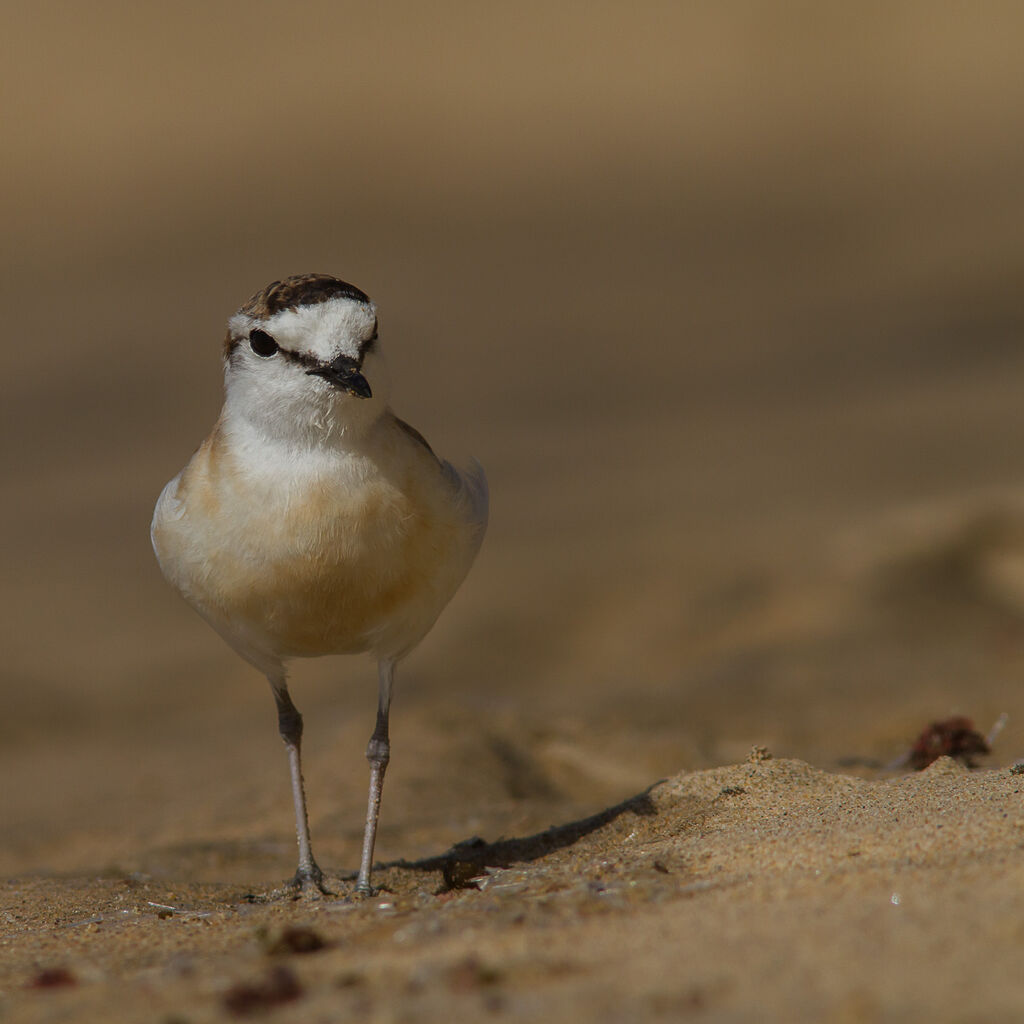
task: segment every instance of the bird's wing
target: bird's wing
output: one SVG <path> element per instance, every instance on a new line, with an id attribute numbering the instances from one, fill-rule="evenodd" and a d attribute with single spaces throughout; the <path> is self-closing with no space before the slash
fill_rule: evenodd
<path id="1" fill-rule="evenodd" d="M 427 450 L 436 460 L 437 457 L 429 443 L 419 431 L 403 420 L 392 414 L 392 419 L 395 425 L 407 435 Z"/>
<path id="2" fill-rule="evenodd" d="M 489 512 L 489 490 L 485 472 L 479 461 L 474 458 L 465 469 L 459 469 L 446 460 L 441 461 L 442 471 L 466 510 L 468 521 L 479 528 L 479 535 L 481 540 L 486 529 Z"/>
<path id="3" fill-rule="evenodd" d="M 446 480 L 452 488 L 466 512 L 467 521 L 479 528 L 479 535 L 481 540 L 486 529 L 489 511 L 489 490 L 485 472 L 480 462 L 473 457 L 469 466 L 461 470 L 446 460 L 440 459 L 420 432 L 392 413 L 392 418 L 396 426 L 409 437 L 423 447 L 438 463 Z"/>

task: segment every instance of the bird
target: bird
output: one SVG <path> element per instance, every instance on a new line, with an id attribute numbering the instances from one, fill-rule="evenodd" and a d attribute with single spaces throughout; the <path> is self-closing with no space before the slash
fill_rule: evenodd
<path id="1" fill-rule="evenodd" d="M 267 677 L 276 703 L 278 730 L 286 748 L 296 823 L 298 867 L 290 885 L 304 893 L 327 893 L 323 873 L 312 852 L 301 761 L 303 719 L 288 693 L 288 667 L 292 659 L 369 652 L 378 662 L 377 720 L 366 750 L 370 783 L 356 894 L 372 895 L 371 874 L 384 777 L 390 759 L 389 716 L 396 665 L 426 636 L 467 575 L 486 532 L 489 502 L 486 475 L 476 460 L 463 470 L 438 457 L 423 436 L 391 411 L 389 378 L 380 346 L 377 306 L 361 289 L 329 274 L 303 274 L 276 280 L 255 294 L 229 320 L 224 346 L 224 406 L 210 434 L 158 497 L 151 526 L 152 543 L 162 574 L 207 623 L 245 660 Z"/>

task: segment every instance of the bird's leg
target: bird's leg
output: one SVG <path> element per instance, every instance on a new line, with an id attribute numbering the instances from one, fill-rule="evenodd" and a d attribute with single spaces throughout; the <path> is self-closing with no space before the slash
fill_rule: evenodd
<path id="1" fill-rule="evenodd" d="M 388 725 L 395 663 L 390 660 L 381 660 L 378 665 L 379 679 L 379 697 L 376 726 L 368 744 L 366 756 L 370 766 L 370 782 L 367 815 L 365 827 L 361 863 L 355 890 L 362 895 L 372 895 L 370 879 L 384 776 L 389 760 L 390 750 Z"/>
<path id="2" fill-rule="evenodd" d="M 301 765 L 301 741 L 303 730 L 303 718 L 291 700 L 285 680 L 270 678 L 277 707 L 279 731 L 287 750 L 296 822 L 299 862 L 292 884 L 303 890 L 317 889 L 324 892 L 322 873 L 312 855 Z"/>

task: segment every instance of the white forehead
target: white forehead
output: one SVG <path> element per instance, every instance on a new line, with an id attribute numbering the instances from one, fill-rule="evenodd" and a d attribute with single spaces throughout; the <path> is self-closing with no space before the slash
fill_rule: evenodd
<path id="1" fill-rule="evenodd" d="M 244 314 L 236 314 L 229 322 L 230 330 L 237 336 L 244 335 L 257 326 L 269 333 L 282 349 L 306 353 L 326 362 L 341 354 L 359 358 L 360 346 L 372 336 L 376 319 L 376 306 L 372 303 L 363 303 L 347 298 L 335 298 L 322 302 L 280 311 L 261 322 Z"/>

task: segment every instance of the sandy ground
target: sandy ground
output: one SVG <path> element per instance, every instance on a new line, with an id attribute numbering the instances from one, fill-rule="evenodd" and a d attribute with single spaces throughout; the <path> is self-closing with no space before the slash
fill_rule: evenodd
<path id="1" fill-rule="evenodd" d="M 1024 818 L 1014 763 L 1024 755 L 1024 403 L 1020 15 L 1012 5 L 967 17 L 902 3 L 870 15 L 753 4 L 698 14 L 652 4 L 626 16 L 606 4 L 489 16 L 455 3 L 357 13 L 312 3 L 301 31 L 262 3 L 160 15 L 112 2 L 91 9 L 11 13 L 5 38 L 4 319 L 0 774 L 0 1019 L 15 1021 L 294 1019 L 1003 1021 L 1024 1016 L 1020 961 Z M 449 457 L 479 456 L 492 482 L 493 520 L 478 564 L 434 631 L 400 669 L 379 851 L 383 894 L 371 901 L 348 898 L 359 847 L 376 679 L 360 658 L 296 664 L 291 690 L 306 719 L 306 770 L 315 848 L 337 895 L 298 902 L 274 892 L 295 868 L 286 768 L 267 688 L 162 582 L 147 543 L 152 503 L 218 414 L 222 324 L 239 303 L 272 278 L 315 268 L 351 279 L 378 299 L 398 410 Z M 976 772 L 944 759 L 920 774 L 888 769 L 929 722 L 955 714 L 1006 725 Z"/>
<path id="2" fill-rule="evenodd" d="M 505 843 L 468 845 L 453 853 L 447 875 L 470 888 L 447 888 L 437 864 L 390 866 L 380 875 L 388 891 L 372 900 L 270 898 L 245 887 L 182 882 L 182 872 L 119 872 L 12 881 L 5 886 L 4 983 L 34 979 L 35 988 L 6 993 L 11 1020 L 138 1019 L 213 1021 L 272 1012 L 281 1020 L 585 1019 L 599 1021 L 667 1019 L 886 1021 L 925 1019 L 1006 1020 L 1018 1017 L 1024 835 L 1020 776 L 1004 771 L 973 775 L 946 758 L 919 776 L 881 783 L 830 775 L 799 762 L 755 758 L 741 765 L 675 776 L 599 816 Z M 252 864 L 250 851 L 220 850 L 216 867 L 227 873 L 235 860 Z"/>

